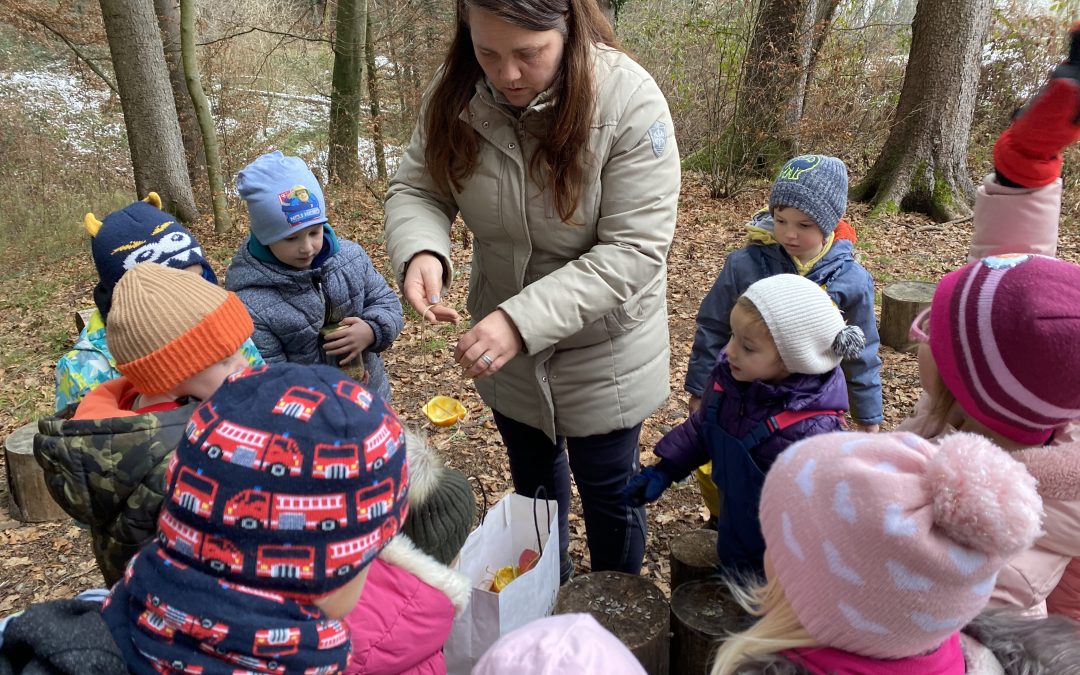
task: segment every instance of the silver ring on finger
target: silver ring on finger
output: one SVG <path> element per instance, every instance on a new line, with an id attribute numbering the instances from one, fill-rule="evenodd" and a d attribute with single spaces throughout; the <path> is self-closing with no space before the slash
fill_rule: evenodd
<path id="1" fill-rule="evenodd" d="M 494 359 L 485 353 L 480 356 L 478 360 L 484 363 L 486 367 L 490 367 L 493 363 Z"/>

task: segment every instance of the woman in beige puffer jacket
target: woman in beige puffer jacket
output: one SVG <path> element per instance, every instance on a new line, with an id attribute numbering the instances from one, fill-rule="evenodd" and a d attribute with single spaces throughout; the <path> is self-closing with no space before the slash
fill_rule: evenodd
<path id="1" fill-rule="evenodd" d="M 566 555 L 571 468 L 581 495 L 593 568 L 638 572 L 644 551 L 644 511 L 624 506 L 619 492 L 638 463 L 640 423 L 667 397 L 669 351 L 666 306 L 666 256 L 673 236 L 680 183 L 680 164 L 666 100 L 649 74 L 615 47 L 612 31 L 592 0 L 527 1 L 460 0 L 457 33 L 443 67 L 428 92 L 419 123 L 385 200 L 387 247 L 404 297 L 429 321 L 454 321 L 458 313 L 438 302 L 454 277 L 450 257 L 450 225 L 459 213 L 472 234 L 474 244 L 467 306 L 473 326 L 460 340 L 454 355 L 491 409 L 508 450 L 515 490 L 531 496 L 541 484 L 559 501 L 564 580 L 573 569 Z"/>

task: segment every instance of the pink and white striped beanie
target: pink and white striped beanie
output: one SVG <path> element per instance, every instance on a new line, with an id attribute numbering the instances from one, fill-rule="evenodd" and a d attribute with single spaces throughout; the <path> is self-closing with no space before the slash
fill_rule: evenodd
<path id="1" fill-rule="evenodd" d="M 1080 416 L 1080 266 L 1053 258 L 1025 254 L 983 258 L 945 276 L 939 283 L 932 302 L 930 318 L 930 349 L 945 385 L 968 415 L 1016 442 L 1035 446 L 1046 442 L 1055 429 Z"/>
<path id="2" fill-rule="evenodd" d="M 934 444 L 908 433 L 871 434 L 839 432 L 815 436 L 787 448 L 769 471 L 761 495 L 760 518 L 772 569 L 802 626 L 822 645 L 878 659 L 900 659 L 932 651 L 977 615 L 985 606 L 1001 567 L 1012 557 L 1030 547 L 1040 532 L 1042 505 L 1034 480 L 1022 465 L 981 435 L 955 433 Z"/>

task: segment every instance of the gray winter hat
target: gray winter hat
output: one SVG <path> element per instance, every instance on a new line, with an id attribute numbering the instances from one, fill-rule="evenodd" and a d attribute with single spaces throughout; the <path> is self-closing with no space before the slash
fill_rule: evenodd
<path id="1" fill-rule="evenodd" d="M 801 155 L 790 160 L 784 165 L 774 183 L 769 196 L 769 212 L 779 207 L 792 207 L 801 210 L 813 219 L 826 237 L 834 230 L 846 210 L 848 187 L 848 176 L 845 164 L 838 158 L 821 155 Z"/>

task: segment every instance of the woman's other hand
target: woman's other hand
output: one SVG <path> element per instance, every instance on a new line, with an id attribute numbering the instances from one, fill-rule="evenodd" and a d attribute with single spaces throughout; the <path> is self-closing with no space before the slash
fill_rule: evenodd
<path id="1" fill-rule="evenodd" d="M 421 252 L 412 257 L 407 266 L 403 284 L 403 294 L 406 300 L 424 319 L 433 323 L 444 322 L 458 323 L 459 315 L 454 309 L 442 304 L 440 295 L 444 270 L 442 262 L 435 254 Z"/>
<path id="2" fill-rule="evenodd" d="M 508 315 L 502 309 L 497 309 L 479 322 L 461 337 L 455 350 L 454 360 L 463 367 L 467 376 L 476 379 L 492 375 L 521 351 L 523 344 L 519 331 Z"/>

